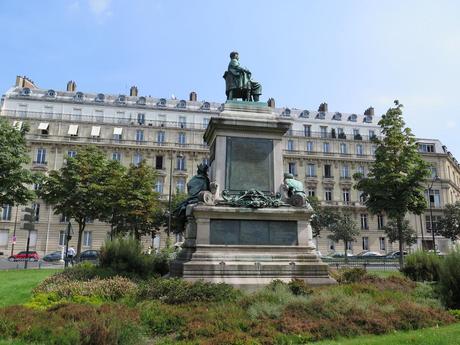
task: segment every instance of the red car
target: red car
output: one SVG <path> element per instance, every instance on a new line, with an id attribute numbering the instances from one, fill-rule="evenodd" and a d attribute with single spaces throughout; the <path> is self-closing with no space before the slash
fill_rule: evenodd
<path id="1" fill-rule="evenodd" d="M 26 251 L 22 251 L 18 253 L 9 257 L 8 260 L 11 261 L 26 261 L 24 260 L 33 261 L 37 261 L 39 260 L 39 256 L 37 252 L 35 251 L 30 251 L 27 253 Z"/>

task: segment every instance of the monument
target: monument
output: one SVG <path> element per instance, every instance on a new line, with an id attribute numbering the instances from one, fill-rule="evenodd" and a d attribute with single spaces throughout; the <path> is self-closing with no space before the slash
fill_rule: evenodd
<path id="1" fill-rule="evenodd" d="M 253 84 L 248 69 L 241 69 L 239 76 L 230 71 L 233 67 L 232 61 L 227 71 L 226 86 L 227 101 L 219 115 L 211 119 L 203 137 L 210 147 L 209 188 L 203 188 L 192 202 L 185 202 L 185 239 L 181 250 L 170 266 L 170 274 L 191 281 L 201 280 L 227 283 L 237 287 L 252 289 L 265 285 L 276 279 L 287 281 L 295 278 L 302 279 L 310 284 L 331 284 L 336 282 L 328 276 L 328 266 L 317 257 L 309 221 L 313 211 L 306 202 L 302 183 L 283 173 L 282 138 L 290 126 L 290 122 L 279 120 L 268 105 L 257 101 L 261 87 L 259 83 Z M 240 78 L 229 83 L 228 73 L 232 74 L 231 78 Z M 189 191 L 190 200 L 197 191 Z M 240 86 L 229 90 L 229 85 Z"/>

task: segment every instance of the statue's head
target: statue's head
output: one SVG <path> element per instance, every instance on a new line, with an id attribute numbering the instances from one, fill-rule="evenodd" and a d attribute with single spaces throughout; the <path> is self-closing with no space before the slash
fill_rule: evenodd
<path id="1" fill-rule="evenodd" d="M 233 59 L 239 59 L 239 53 L 235 51 L 232 51 L 230 54 L 230 58 Z"/>
<path id="2" fill-rule="evenodd" d="M 207 164 L 205 164 L 201 163 L 197 168 L 197 172 L 198 174 L 202 174 L 207 175 L 208 169 L 209 168 Z"/>
<path id="3" fill-rule="evenodd" d="M 292 179 L 294 178 L 293 174 L 289 173 L 284 173 L 284 179 Z"/>

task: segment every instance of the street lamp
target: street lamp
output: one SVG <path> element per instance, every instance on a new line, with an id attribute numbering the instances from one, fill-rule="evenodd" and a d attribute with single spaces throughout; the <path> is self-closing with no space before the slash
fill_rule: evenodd
<path id="1" fill-rule="evenodd" d="M 428 189 L 430 216 L 430 228 L 432 235 L 433 250 L 436 255 L 435 235 L 435 232 L 433 228 L 433 222 L 432 203 L 432 189 L 434 182 L 440 180 L 439 176 L 435 175 L 432 180 L 430 185 Z M 433 196 L 433 203 L 434 201 L 434 194 Z"/>
<path id="2" fill-rule="evenodd" d="M 171 230 L 172 212 L 171 208 L 172 204 L 172 187 L 173 167 L 173 161 L 174 157 L 172 152 L 171 154 L 170 165 L 169 185 L 168 209 L 168 225 L 167 236 L 169 240 Z M 178 154 L 177 157 L 178 159 L 182 159 L 184 155 Z"/>

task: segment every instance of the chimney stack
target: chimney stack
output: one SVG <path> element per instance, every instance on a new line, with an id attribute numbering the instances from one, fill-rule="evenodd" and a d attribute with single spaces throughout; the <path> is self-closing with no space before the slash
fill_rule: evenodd
<path id="1" fill-rule="evenodd" d="M 137 97 L 138 95 L 138 90 L 137 86 L 131 86 L 130 91 L 130 96 L 132 96 Z"/>
<path id="2" fill-rule="evenodd" d="M 16 82 L 15 86 L 20 87 L 26 87 L 31 89 L 35 89 L 36 87 L 36 86 L 32 80 L 25 76 L 17 76 L 16 78 Z"/>
<path id="3" fill-rule="evenodd" d="M 268 103 L 267 101 L 268 107 L 275 108 L 275 99 L 273 98 L 269 98 Z"/>
<path id="4" fill-rule="evenodd" d="M 369 107 L 369 108 L 365 110 L 364 115 L 374 116 L 374 109 L 373 107 Z"/>
<path id="5" fill-rule="evenodd" d="M 328 104 L 326 102 L 322 102 L 324 103 L 321 103 L 318 109 L 319 112 L 328 112 Z"/>
<path id="6" fill-rule="evenodd" d="M 193 91 L 190 93 L 189 100 L 195 102 L 197 101 L 197 93 Z"/>
<path id="7" fill-rule="evenodd" d="M 69 92 L 75 92 L 76 90 L 76 85 L 75 81 L 72 81 L 72 80 L 67 83 L 67 88 L 65 89 Z"/>

